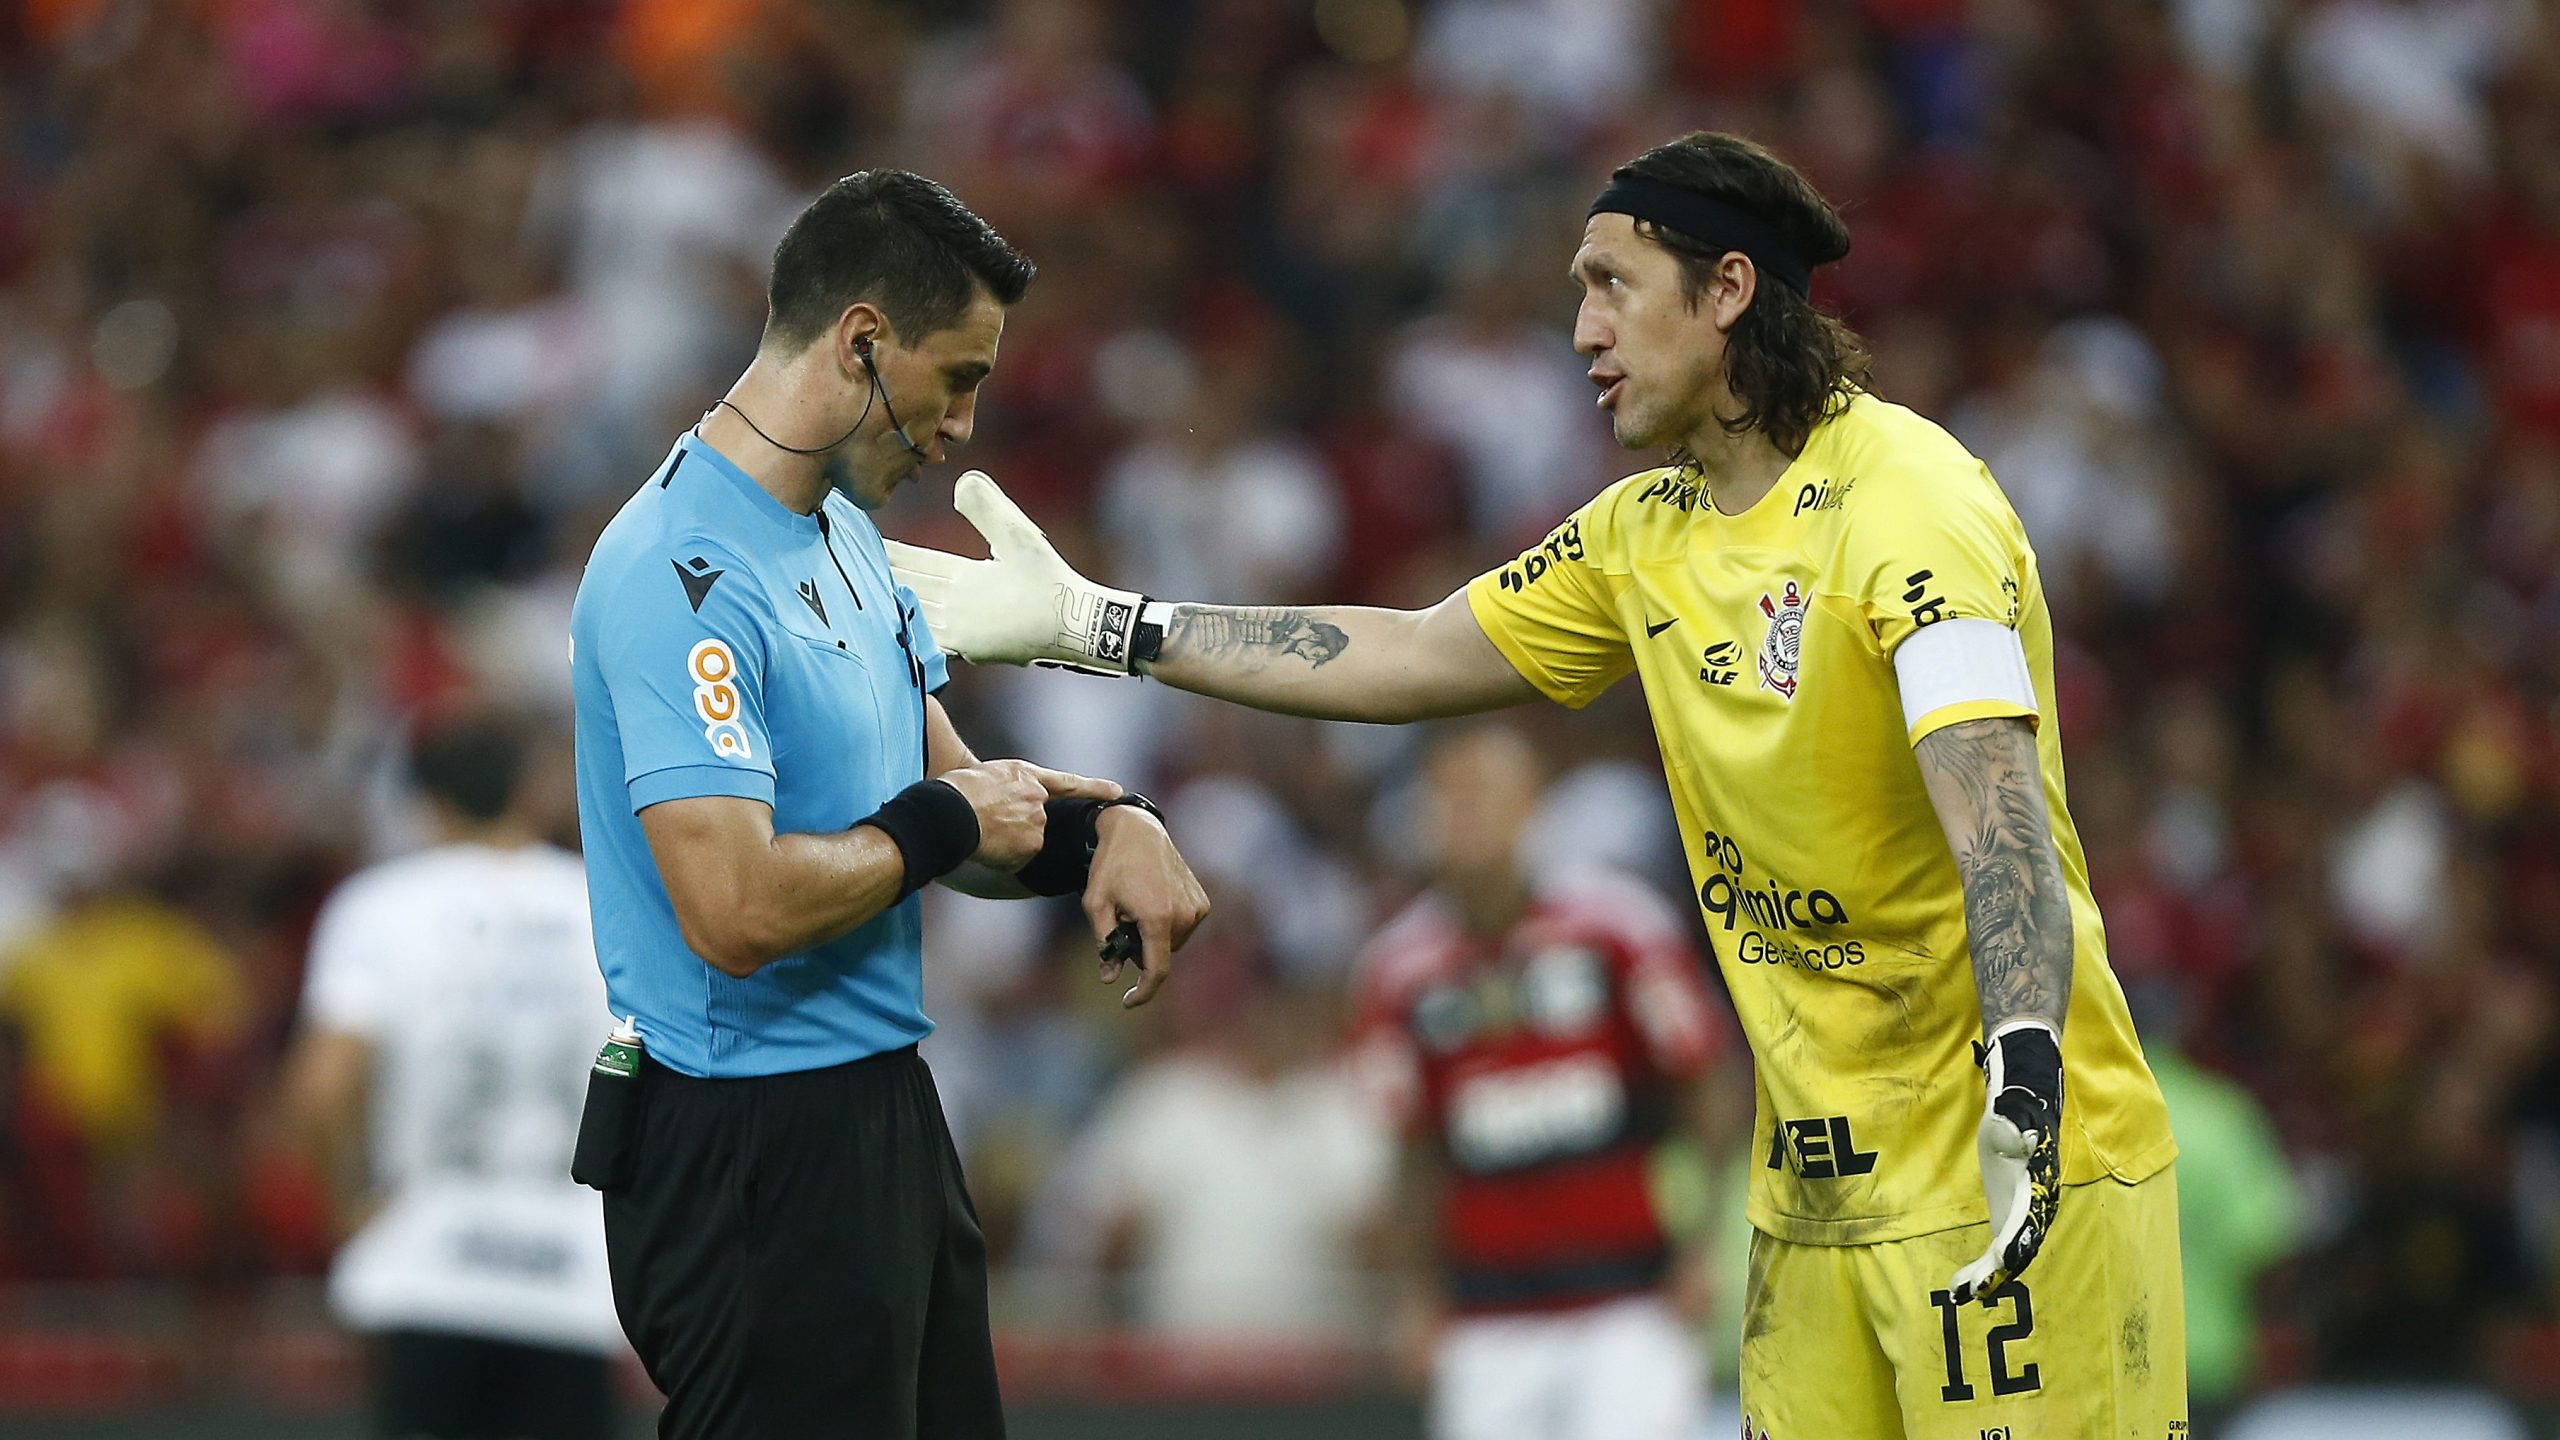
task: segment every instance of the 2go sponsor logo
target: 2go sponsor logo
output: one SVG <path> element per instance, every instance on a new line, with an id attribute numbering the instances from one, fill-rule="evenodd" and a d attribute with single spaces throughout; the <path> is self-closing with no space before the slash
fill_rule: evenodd
<path id="1" fill-rule="evenodd" d="M 753 753 L 747 734 L 739 719 L 742 701 L 734 681 L 736 662 L 728 644 L 714 637 L 698 642 L 689 653 L 687 667 L 693 683 L 694 704 L 698 715 L 705 721 L 704 733 L 714 752 L 728 759 L 751 759 Z"/>

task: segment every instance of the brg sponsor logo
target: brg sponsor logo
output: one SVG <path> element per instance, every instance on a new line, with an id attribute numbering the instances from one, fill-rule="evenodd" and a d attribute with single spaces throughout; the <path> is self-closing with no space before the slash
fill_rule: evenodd
<path id="1" fill-rule="evenodd" d="M 1518 561 L 1503 570 L 1499 582 L 1503 589 L 1517 593 L 1540 581 L 1558 564 L 1567 560 L 1578 562 L 1584 560 L 1586 554 L 1577 518 L 1567 521 L 1551 532 L 1539 546 L 1525 552 Z"/>
<path id="2" fill-rule="evenodd" d="M 704 734 L 716 754 L 728 759 L 751 759 L 753 753 L 745 730 L 739 720 L 742 700 L 734 682 L 736 664 L 730 648 L 718 638 L 706 638 L 693 646 L 687 661 L 697 715 L 705 721 Z"/>

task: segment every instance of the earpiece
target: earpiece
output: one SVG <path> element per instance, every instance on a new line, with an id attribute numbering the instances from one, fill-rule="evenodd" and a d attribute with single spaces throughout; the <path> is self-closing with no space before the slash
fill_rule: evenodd
<path id="1" fill-rule="evenodd" d="M 908 436 L 897 418 L 884 383 L 873 360 L 873 340 L 868 336 L 858 336 L 853 343 L 854 351 L 870 376 L 874 391 L 892 427 L 892 432 L 900 444 L 921 464 L 928 460 L 927 452 Z"/>

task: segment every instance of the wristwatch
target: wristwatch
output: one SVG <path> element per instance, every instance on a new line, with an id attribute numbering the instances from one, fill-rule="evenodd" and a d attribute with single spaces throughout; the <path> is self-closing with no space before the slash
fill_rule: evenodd
<path id="1" fill-rule="evenodd" d="M 1161 823 L 1166 823 L 1162 809 L 1145 796 L 1134 791 L 1125 791 L 1120 797 L 1096 803 L 1086 811 L 1084 841 L 1088 855 L 1098 846 L 1098 824 L 1101 814 L 1107 809 L 1124 806 L 1141 810 L 1153 816 Z"/>

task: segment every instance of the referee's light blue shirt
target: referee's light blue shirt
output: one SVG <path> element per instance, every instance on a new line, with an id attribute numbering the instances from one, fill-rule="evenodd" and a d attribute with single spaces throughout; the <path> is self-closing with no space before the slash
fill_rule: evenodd
<path id="1" fill-rule="evenodd" d="M 877 528 L 846 498 L 830 491 L 818 516 L 792 513 L 711 446 L 689 432 L 598 538 L 577 594 L 572 619 L 578 797 L 597 950 L 615 1013 L 637 1015 L 650 1055 L 690 1076 L 754 1076 L 824 1067 L 916 1043 L 933 1028 L 921 1009 L 920 901 L 912 897 L 851 933 L 733 979 L 688 950 L 637 814 L 653 803 L 725 795 L 769 803 L 776 833 L 840 833 L 924 774 L 924 697 L 948 677 L 912 592 L 894 583 Z"/>

